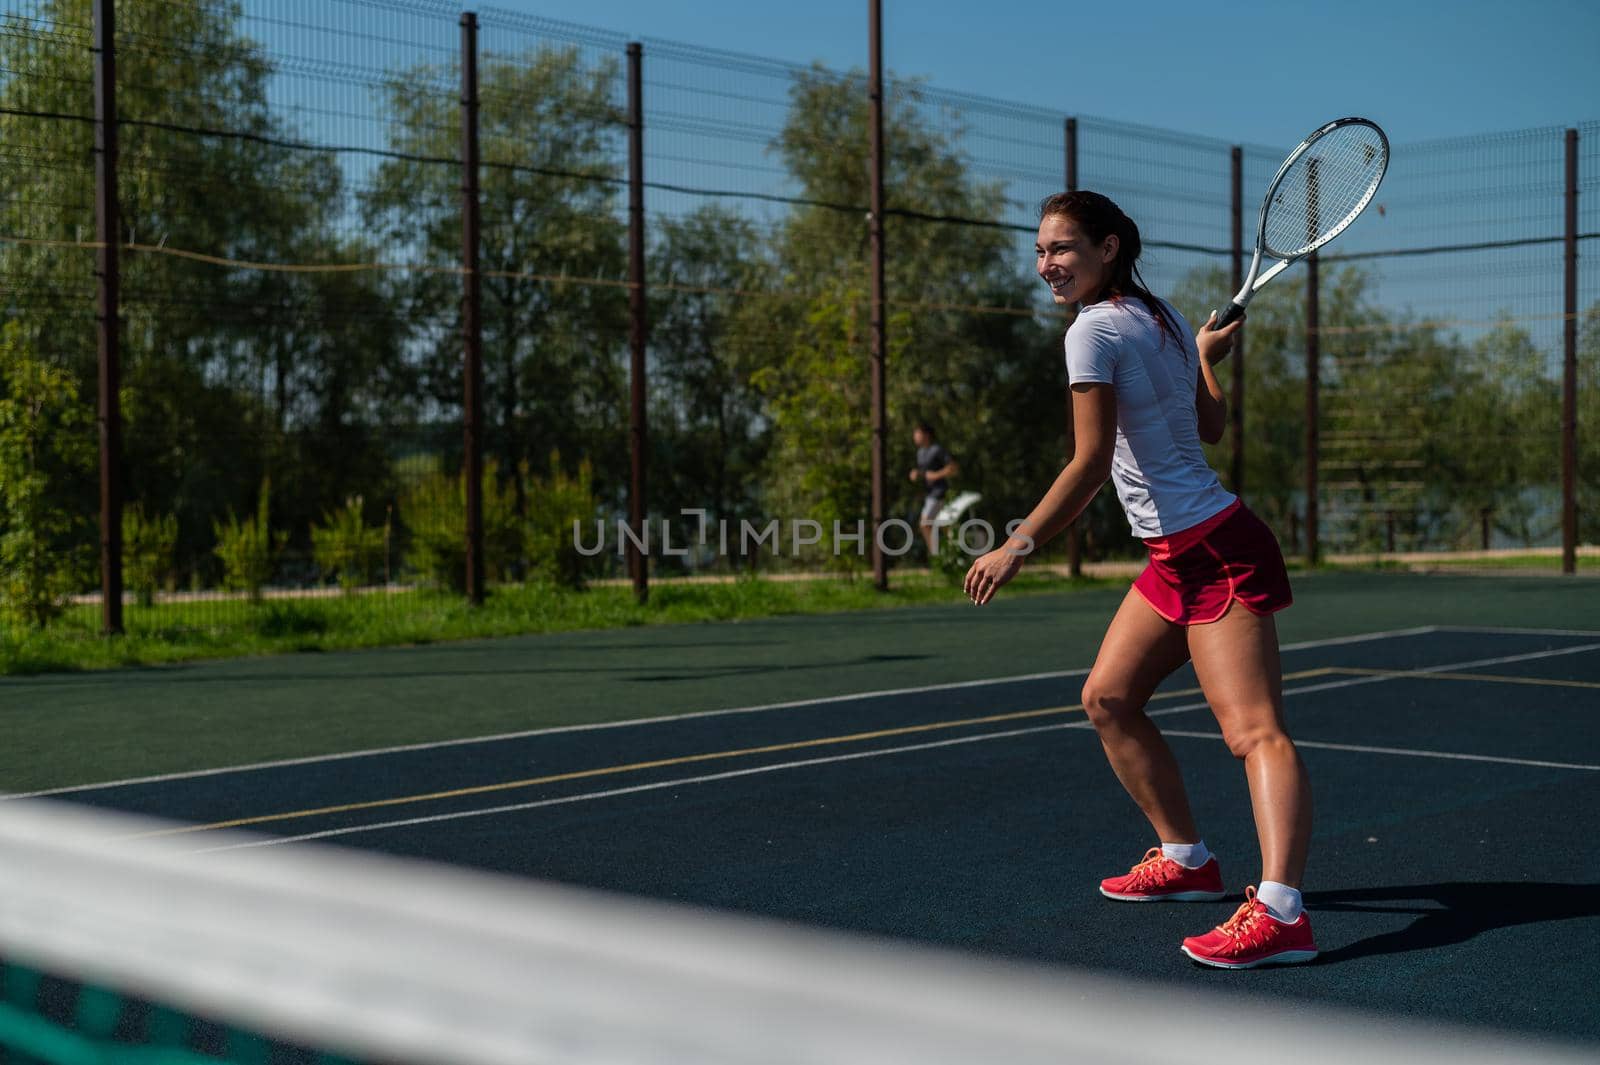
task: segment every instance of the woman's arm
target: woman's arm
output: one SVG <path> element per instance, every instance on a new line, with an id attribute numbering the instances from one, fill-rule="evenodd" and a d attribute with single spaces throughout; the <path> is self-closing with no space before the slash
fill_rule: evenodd
<path id="1" fill-rule="evenodd" d="M 976 559 L 963 582 L 966 593 L 976 605 L 983 605 L 1019 570 L 1026 556 L 1055 536 L 1082 512 L 1110 475 L 1116 428 L 1116 400 L 1112 385 L 1103 383 L 1073 385 L 1074 456 L 1032 511 L 1000 547 Z"/>
<path id="2" fill-rule="evenodd" d="M 1199 436 L 1205 443 L 1214 444 L 1221 440 L 1226 427 L 1227 399 L 1215 375 L 1214 365 L 1221 362 L 1231 349 L 1234 334 L 1242 323 L 1242 318 L 1221 330 L 1214 330 L 1211 325 L 1215 318 L 1214 312 L 1196 336 L 1196 344 L 1200 354 L 1196 394 L 1196 408 Z"/>

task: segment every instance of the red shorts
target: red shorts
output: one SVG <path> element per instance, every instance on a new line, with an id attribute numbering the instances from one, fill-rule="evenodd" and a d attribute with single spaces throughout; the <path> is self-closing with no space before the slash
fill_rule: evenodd
<path id="1" fill-rule="evenodd" d="M 1235 599 L 1256 614 L 1271 614 L 1292 604 L 1292 593 L 1280 548 L 1272 531 L 1237 499 L 1231 506 L 1201 524 L 1173 534 L 1144 540 L 1151 556 L 1147 566 L 1134 582 L 1133 586 L 1162 618 L 1181 625 L 1210 623 L 1222 617 Z"/>

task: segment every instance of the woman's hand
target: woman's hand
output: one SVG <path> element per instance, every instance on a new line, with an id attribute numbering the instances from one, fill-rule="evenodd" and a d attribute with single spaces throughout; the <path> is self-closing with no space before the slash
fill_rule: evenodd
<path id="1" fill-rule="evenodd" d="M 1243 316 L 1219 330 L 1212 328 L 1217 315 L 1213 312 L 1195 338 L 1200 357 L 1206 364 L 1214 366 L 1224 360 L 1231 350 L 1234 336 L 1243 323 Z"/>
<path id="2" fill-rule="evenodd" d="M 992 599 L 997 590 L 1011 579 L 1021 568 L 1024 555 L 1003 546 L 976 559 L 965 576 L 964 591 L 975 605 L 982 606 Z"/>

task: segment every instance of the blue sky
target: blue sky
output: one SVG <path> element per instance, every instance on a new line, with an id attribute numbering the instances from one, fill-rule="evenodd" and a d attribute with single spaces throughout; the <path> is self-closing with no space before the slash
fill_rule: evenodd
<path id="1" fill-rule="evenodd" d="M 1600 117 L 1600 3 L 1595 0 L 1526 0 L 1516 5 L 1475 0 L 1242 0 L 1221 4 L 1152 0 L 1127 5 L 1137 21 L 1117 20 L 1110 4 L 977 3 L 972 0 L 884 0 L 885 64 L 896 75 L 926 77 L 933 85 L 1078 114 L 1138 123 L 1265 146 L 1290 145 L 1322 121 L 1343 114 L 1364 114 L 1381 122 L 1398 143 L 1538 126 L 1565 126 Z M 492 0 L 492 6 L 617 31 L 804 63 L 819 60 L 833 67 L 866 66 L 867 0 Z"/>

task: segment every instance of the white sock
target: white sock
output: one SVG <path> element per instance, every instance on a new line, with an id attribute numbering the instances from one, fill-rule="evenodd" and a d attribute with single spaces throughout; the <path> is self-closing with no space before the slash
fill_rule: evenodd
<path id="1" fill-rule="evenodd" d="M 1191 870 L 1202 866 L 1212 857 L 1203 840 L 1192 844 L 1162 843 L 1161 849 L 1164 856 Z"/>
<path id="2" fill-rule="evenodd" d="M 1302 895 L 1299 890 L 1277 882 L 1262 881 L 1256 891 L 1256 899 L 1265 905 L 1273 916 L 1286 923 L 1292 923 L 1298 919 L 1303 909 Z"/>

